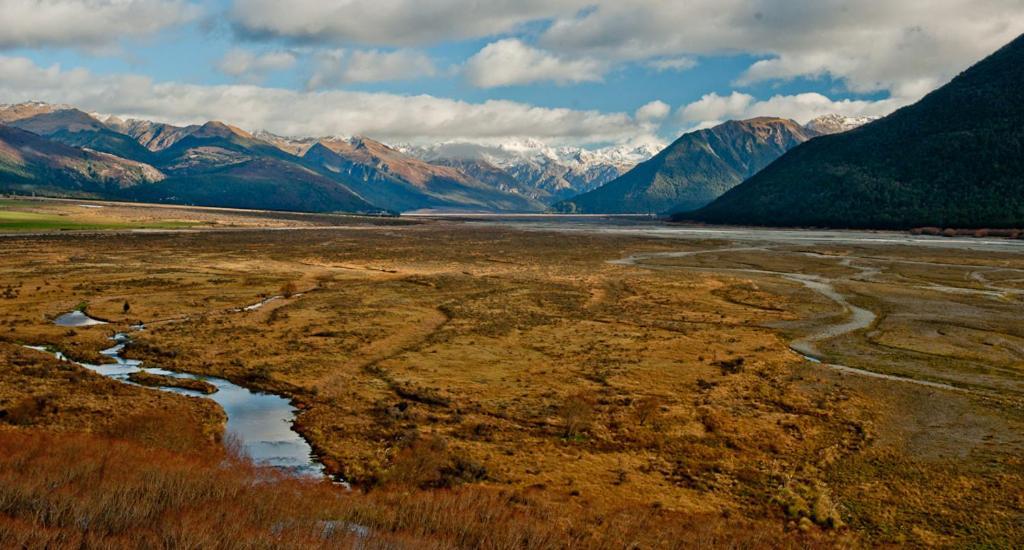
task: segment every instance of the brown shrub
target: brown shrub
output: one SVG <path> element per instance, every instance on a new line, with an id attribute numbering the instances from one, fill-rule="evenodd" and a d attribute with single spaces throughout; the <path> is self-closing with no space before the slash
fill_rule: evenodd
<path id="1" fill-rule="evenodd" d="M 422 489 L 452 487 L 468 482 L 479 481 L 486 477 L 486 468 L 459 454 L 450 450 L 445 440 L 438 436 L 424 437 L 414 436 L 411 442 L 399 451 L 385 479 L 386 483 L 422 488 Z"/>
<path id="2" fill-rule="evenodd" d="M 576 437 L 586 432 L 590 427 L 593 420 L 594 412 L 594 406 L 593 397 L 583 392 L 581 392 L 570 396 L 564 401 L 558 411 L 564 427 L 564 436 L 568 438 Z"/>
<path id="3" fill-rule="evenodd" d="M 785 534 L 777 521 L 725 520 L 716 515 L 687 515 L 644 507 L 603 510 L 536 503 L 517 494 L 478 487 L 426 491 L 380 488 L 367 493 L 346 491 L 328 483 L 293 478 L 257 467 L 208 446 L 202 452 L 178 453 L 95 436 L 0 429 L 0 548 L 346 548 L 517 548 L 790 547 L 815 547 L 808 535 Z"/>
<path id="4" fill-rule="evenodd" d="M 298 288 L 295 282 L 290 281 L 283 284 L 280 290 L 281 295 L 285 298 L 290 298 L 298 292 Z"/>
<path id="5" fill-rule="evenodd" d="M 660 412 L 662 405 L 662 399 L 657 396 L 647 396 L 637 402 L 635 410 L 638 423 L 642 426 L 647 424 L 655 419 Z"/>
<path id="6" fill-rule="evenodd" d="M 46 395 L 30 396 L 24 398 L 8 409 L 3 417 L 9 423 L 14 425 L 23 426 L 35 424 L 39 418 L 57 411 L 57 407 L 52 396 Z"/>
<path id="7" fill-rule="evenodd" d="M 145 412 L 121 417 L 103 431 L 103 435 L 115 439 L 135 442 L 151 447 L 157 447 L 182 452 L 211 446 L 217 438 L 205 433 L 201 427 L 191 422 L 182 422 L 180 418 L 170 411 L 161 411 L 157 412 Z"/>

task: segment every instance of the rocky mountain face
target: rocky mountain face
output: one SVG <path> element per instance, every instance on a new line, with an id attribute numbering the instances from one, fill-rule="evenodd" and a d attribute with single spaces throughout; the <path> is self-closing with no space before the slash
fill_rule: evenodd
<path id="1" fill-rule="evenodd" d="M 71 148 L 59 150 L 67 156 L 70 150 L 95 165 L 101 153 L 139 169 L 148 176 L 139 178 L 126 170 L 103 169 L 102 176 L 108 184 L 89 192 L 110 194 L 117 188 L 116 197 L 225 206 L 298 210 L 404 211 L 422 209 L 533 212 L 543 210 L 544 205 L 529 197 L 488 184 L 453 167 L 439 166 L 404 154 L 381 143 L 365 138 L 285 138 L 262 131 L 254 134 L 219 121 L 182 127 L 149 121 L 88 114 L 72 107 L 33 103 L 0 106 L 0 122 L 25 131 L 43 140 Z M 50 187 L 65 188 L 64 193 L 82 188 L 82 174 L 50 170 Z M 31 178 L 18 177 L 19 190 L 25 191 L 33 185 Z M 6 170 L 12 182 L 17 169 Z"/>
<path id="2" fill-rule="evenodd" d="M 288 210 L 376 212 L 382 210 L 335 181 L 301 165 L 295 157 L 237 128 L 218 122 L 183 128 L 141 121 L 105 120 L 70 107 L 34 103 L 0 107 L 0 118 L 9 126 L 0 126 L 0 190 L 8 192 L 36 193 L 219 206 Z"/>
<path id="3" fill-rule="evenodd" d="M 921 226 L 969 228 L 1024 227 L 1024 35 L 913 105 L 850 132 L 818 138 L 796 148 L 748 180 L 703 209 L 678 217 L 703 222 L 759 225 L 870 228 L 903 228 Z"/>
<path id="4" fill-rule="evenodd" d="M 130 137 L 113 130 L 94 117 L 82 111 L 70 107 L 48 108 L 41 103 L 14 105 L 0 117 L 4 124 L 25 130 L 69 146 L 86 148 L 145 163 L 150 163 L 150 152 Z"/>
<path id="5" fill-rule="evenodd" d="M 543 205 L 530 198 L 498 188 L 465 173 L 454 167 L 432 164 L 405 154 L 382 143 L 363 137 L 349 139 L 327 138 L 319 140 L 302 155 L 305 165 L 338 177 L 359 194 L 374 203 L 391 210 L 402 211 L 425 209 L 440 210 L 469 210 L 535 212 L 543 209 Z"/>
<path id="6" fill-rule="evenodd" d="M 485 181 L 499 182 L 505 190 L 528 197 L 549 205 L 566 198 L 594 189 L 623 174 L 638 163 L 648 159 L 661 150 L 664 144 L 653 142 L 632 146 L 617 146 L 594 150 L 571 147 L 551 147 L 533 140 L 509 142 L 497 145 L 485 145 L 462 142 L 443 143 L 429 146 L 397 146 L 399 150 L 432 163 L 457 168 Z"/>
<path id="7" fill-rule="evenodd" d="M 649 160 L 638 165 L 624 175 L 597 189 L 556 204 L 553 210 L 570 213 L 662 213 L 670 210 L 691 209 L 705 205 L 762 168 L 794 146 L 814 136 L 793 120 L 773 118 L 757 118 L 745 121 L 731 121 L 715 127 L 686 134 Z"/>
<path id="8" fill-rule="evenodd" d="M 829 114 L 813 119 L 803 127 L 808 133 L 816 136 L 829 135 L 846 132 L 854 129 L 874 121 L 881 117 L 865 116 L 853 117 L 836 114 Z"/>
<path id="9" fill-rule="evenodd" d="M 197 124 L 183 127 L 137 119 L 123 119 L 111 116 L 97 118 L 108 127 L 116 131 L 131 137 L 144 147 L 153 152 L 157 152 L 167 148 L 200 128 Z"/>
<path id="10" fill-rule="evenodd" d="M 682 138 L 666 151 L 656 142 L 591 150 L 573 147 L 552 147 L 534 140 L 511 141 L 495 145 L 454 142 L 423 146 L 389 146 L 366 137 L 288 138 L 263 131 L 252 133 L 219 121 L 186 126 L 92 114 L 67 106 L 34 102 L 0 106 L 0 123 L 23 130 L 54 143 L 77 149 L 83 158 L 91 156 L 94 168 L 104 154 L 103 189 L 119 189 L 118 197 L 215 205 L 280 209 L 342 209 L 404 211 L 420 210 L 540 212 L 557 203 L 557 210 L 572 212 L 649 212 L 703 205 L 793 145 L 815 135 L 837 132 L 861 122 L 837 116 L 819 118 L 803 129 L 767 121 L 729 124 Z M 81 175 L 67 177 L 81 188 Z M 59 177 L 48 185 L 62 187 Z"/>

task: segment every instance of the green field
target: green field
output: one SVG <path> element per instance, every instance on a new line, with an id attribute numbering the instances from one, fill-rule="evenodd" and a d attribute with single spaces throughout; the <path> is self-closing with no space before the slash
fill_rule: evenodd
<path id="1" fill-rule="evenodd" d="M 41 231 L 70 231 L 99 230 L 136 229 L 168 229 L 192 227 L 199 224 L 191 222 L 177 221 L 142 222 L 137 223 L 89 219 L 78 219 L 74 216 L 53 212 L 33 212 L 25 210 L 38 208 L 39 204 L 31 201 L 5 200 L 0 200 L 0 232 Z"/>

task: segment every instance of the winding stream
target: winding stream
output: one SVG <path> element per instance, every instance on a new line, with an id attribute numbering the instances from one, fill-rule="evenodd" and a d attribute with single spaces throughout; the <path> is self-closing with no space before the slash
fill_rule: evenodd
<path id="1" fill-rule="evenodd" d="M 660 258 L 680 258 L 704 254 L 727 252 L 758 251 L 769 251 L 768 247 L 738 247 L 692 251 L 639 254 L 608 262 L 617 265 L 632 266 L 655 270 L 682 270 L 715 273 L 727 272 L 775 276 L 798 283 L 841 306 L 845 314 L 840 322 L 822 325 L 809 334 L 790 343 L 790 349 L 809 361 L 839 372 L 873 378 L 902 382 L 928 387 L 954 391 L 968 391 L 953 385 L 886 374 L 824 361 L 816 344 L 823 341 L 838 337 L 871 327 L 877 317 L 873 311 L 851 304 L 846 296 L 834 287 L 836 280 L 816 275 L 755 269 L 731 268 L 714 268 L 683 266 L 672 266 L 648 262 Z M 853 279 L 869 280 L 880 272 L 877 268 L 859 266 L 853 263 L 851 258 L 842 258 L 840 264 L 860 271 Z"/>
<path id="2" fill-rule="evenodd" d="M 121 354 L 131 339 L 126 333 L 117 333 L 110 339 L 116 344 L 100 353 L 114 362 L 106 364 L 73 363 L 99 374 L 127 384 L 139 385 L 129 379 L 130 374 L 143 371 L 154 374 L 181 379 L 201 380 L 213 385 L 218 391 L 209 395 L 193 390 L 167 386 L 161 386 L 154 389 L 197 398 L 209 399 L 217 403 L 227 414 L 226 433 L 233 437 L 256 463 L 281 469 L 298 475 L 319 477 L 326 475 L 323 465 L 316 459 L 308 442 L 292 429 L 297 411 L 286 398 L 277 395 L 255 392 L 224 379 L 207 377 L 144 366 L 142 361 L 124 358 Z M 81 310 L 59 316 L 54 322 L 60 326 L 85 327 L 107 324 L 103 321 L 91 318 Z M 52 354 L 61 361 L 71 361 L 63 353 L 40 346 L 27 346 L 32 349 Z M 135 325 L 132 329 L 143 330 L 143 325 Z"/>

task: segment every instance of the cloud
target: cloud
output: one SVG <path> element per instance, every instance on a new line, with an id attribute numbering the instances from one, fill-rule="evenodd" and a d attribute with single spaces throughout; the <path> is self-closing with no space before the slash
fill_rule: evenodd
<path id="1" fill-rule="evenodd" d="M 230 76 L 252 82 L 260 81 L 267 73 L 276 71 L 285 70 L 294 66 L 297 60 L 295 54 L 285 51 L 269 52 L 258 55 L 247 50 L 236 48 L 227 52 L 217 65 L 220 71 Z"/>
<path id="2" fill-rule="evenodd" d="M 151 35 L 165 28 L 189 22 L 200 16 L 201 10 L 197 5 L 181 0 L 0 0 L 0 49 L 47 47 L 78 47 L 92 49 L 108 47 L 125 37 L 137 37 Z"/>
<path id="3" fill-rule="evenodd" d="M 666 103 L 659 100 L 655 100 L 644 105 L 637 109 L 634 116 L 635 119 L 642 122 L 656 122 L 662 120 L 670 114 L 672 108 Z"/>
<path id="4" fill-rule="evenodd" d="M 561 55 L 587 56 L 626 62 L 664 56 L 718 55 L 744 53 L 765 57 L 749 68 L 736 84 L 745 85 L 761 81 L 828 75 L 845 83 L 854 92 L 886 91 L 905 100 L 917 98 L 1024 32 L 1024 4 L 1019 0 L 826 0 L 693 0 L 686 2 L 652 2 L 645 0 L 599 0 L 593 9 L 555 20 L 538 38 L 538 46 Z"/>
<path id="5" fill-rule="evenodd" d="M 234 0 L 229 16 L 237 33 L 248 38 L 282 38 L 304 43 L 339 44 L 357 44 L 394 47 L 416 46 L 446 41 L 492 36 L 517 30 L 528 22 L 573 14 L 589 5 L 590 0 L 490 0 L 484 3 L 477 0 L 432 0 L 428 3 L 418 0 L 288 0 Z"/>
<path id="6" fill-rule="evenodd" d="M 682 56 L 684 57 L 674 57 L 650 60 L 645 65 L 659 72 L 674 71 L 681 72 L 696 67 L 698 63 L 693 57 Z"/>
<path id="7" fill-rule="evenodd" d="M 620 64 L 642 63 L 656 70 L 684 70 L 699 56 L 746 54 L 761 57 L 736 82 L 740 87 L 767 80 L 828 76 L 844 83 L 850 91 L 861 93 L 885 91 L 899 98 L 916 99 L 1024 31 L 1024 0 L 690 0 L 686 1 L 620 0 L 433 0 L 428 7 L 418 0 L 233 0 L 229 19 L 241 37 L 283 39 L 306 43 L 386 46 L 391 48 L 428 45 L 484 37 L 504 37 L 476 55 L 474 81 L 491 86 L 546 80 L 569 82 L 592 81 Z M 483 65 L 480 56 L 486 54 L 495 60 L 518 53 L 522 59 L 535 59 L 550 65 L 566 65 L 567 71 L 513 69 Z"/>
<path id="8" fill-rule="evenodd" d="M 527 84 L 546 81 L 554 82 L 561 85 L 573 83 L 600 81 L 608 67 L 596 60 L 584 58 L 574 59 L 563 58 L 532 47 L 517 39 L 502 39 L 487 45 L 466 62 L 466 76 L 476 87 L 489 88 Z"/>
<path id="9" fill-rule="evenodd" d="M 712 126 L 727 120 L 740 120 L 764 116 L 790 118 L 804 125 L 814 118 L 827 114 L 839 114 L 851 116 L 882 116 L 887 115 L 904 104 L 898 99 L 888 99 L 876 101 L 856 100 L 833 100 L 819 93 L 807 93 L 791 95 L 777 95 L 765 100 L 758 100 L 752 95 L 734 91 L 730 95 L 722 96 L 715 93 L 707 94 L 700 99 L 682 107 L 677 112 L 677 118 L 689 128 L 702 128 Z"/>
<path id="10" fill-rule="evenodd" d="M 437 75 L 438 71 L 430 57 L 419 51 L 403 49 L 389 52 L 377 50 L 330 50 L 317 53 L 314 73 L 307 84 L 310 89 L 316 89 L 350 83 L 404 80 Z"/>
<path id="11" fill-rule="evenodd" d="M 279 134 L 308 136 L 361 134 L 392 142 L 406 141 L 420 143 L 450 140 L 485 142 L 517 138 L 532 138 L 567 144 L 591 144 L 607 142 L 625 142 L 645 133 L 645 127 L 628 114 L 539 107 L 517 102 L 495 100 L 473 103 L 424 95 L 408 96 L 394 94 L 341 91 L 306 92 L 241 84 L 211 86 L 154 81 L 150 78 L 136 75 L 98 75 L 82 69 L 64 70 L 58 65 L 40 67 L 27 58 L 0 56 L 0 96 L 12 101 L 42 100 L 57 103 L 69 103 L 91 111 L 184 124 L 220 119 L 248 129 L 265 129 Z"/>

